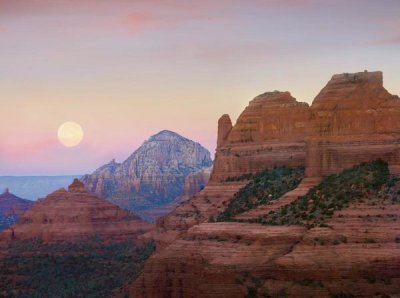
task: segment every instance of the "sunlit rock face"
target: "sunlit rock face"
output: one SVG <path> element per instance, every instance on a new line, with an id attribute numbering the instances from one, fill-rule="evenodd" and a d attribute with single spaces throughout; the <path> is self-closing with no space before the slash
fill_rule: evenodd
<path id="1" fill-rule="evenodd" d="M 150 224 L 142 220 L 137 216 L 103 199 L 100 199 L 85 189 L 83 183 L 76 179 L 69 187 L 68 191 L 64 189 L 58 190 L 50 194 L 45 198 L 40 200 L 26 212 L 22 215 L 17 223 L 6 229 L 0 235 L 0 242 L 17 240 L 36 239 L 40 239 L 46 242 L 71 241 L 79 241 L 90 237 L 97 236 L 110 240 L 112 239 L 121 240 L 128 238 L 134 238 L 138 235 L 143 233 L 151 228 Z"/>
<path id="2" fill-rule="evenodd" d="M 305 165 L 306 153 L 306 145 L 305 141 L 307 130 L 307 123 L 309 116 L 309 108 L 307 103 L 298 102 L 287 92 L 274 91 L 262 94 L 253 99 L 239 117 L 234 127 L 228 115 L 223 115 L 218 122 L 218 144 L 212 177 L 213 181 L 218 181 L 245 174 L 259 172 L 272 167 L 285 165 L 296 167 Z"/>
<path id="3" fill-rule="evenodd" d="M 288 93 L 275 92 L 262 95 L 253 99 L 234 125 L 228 115 L 223 115 L 218 122 L 217 153 L 211 180 L 204 189 L 193 198 L 177 207 L 171 214 L 158 220 L 156 232 L 151 235 L 156 239 L 158 251 L 147 263 L 139 278 L 130 287 L 131 297 L 187 296 L 194 297 L 316 297 L 345 296 L 349 293 L 355 296 L 366 297 L 373 295 L 391 296 L 399 291 L 399 252 L 398 221 L 400 213 L 397 184 L 390 199 L 384 198 L 384 191 L 379 190 L 342 210 L 336 210 L 325 225 L 308 229 L 302 226 L 272 226 L 250 223 L 228 222 L 213 223 L 215 216 L 225 210 L 237 191 L 246 184 L 246 180 L 225 179 L 267 169 L 275 165 L 306 166 L 307 180 L 313 186 L 325 176 L 360 163 L 378 158 L 387 160 L 393 173 L 399 168 L 400 113 L 399 98 L 390 94 L 383 88 L 381 72 L 335 75 L 317 97 L 310 108 L 305 104 L 296 102 Z M 284 195 L 274 204 L 265 206 L 268 211 L 285 206 L 297 201 L 297 197 Z M 304 195 L 303 190 L 295 189 L 294 193 Z M 368 202 L 379 198 L 376 202 Z"/>
<path id="4" fill-rule="evenodd" d="M 392 172 L 399 172 L 400 160 L 400 100 L 398 96 L 391 95 L 383 86 L 383 77 L 382 72 L 362 72 L 358 73 L 334 75 L 328 83 L 316 97 L 311 107 L 311 117 L 308 125 L 309 129 L 307 157 L 307 176 L 317 177 L 329 175 L 363 162 L 374 160 L 380 158 L 386 160 L 389 164 Z"/>
<path id="5" fill-rule="evenodd" d="M 204 189 L 190 200 L 180 205 L 171 213 L 157 221 L 158 228 L 162 231 L 169 231 L 163 235 L 158 235 L 160 246 L 171 240 L 170 236 L 179 234 L 194 225 L 202 223 L 214 218 L 225 209 L 227 205 L 236 192 L 246 184 L 246 180 L 236 181 L 226 181 L 227 178 L 236 177 L 250 173 L 255 173 L 278 166 L 287 166 L 292 167 L 305 166 L 306 160 L 306 145 L 307 121 L 309 117 L 309 109 L 308 104 L 298 102 L 287 92 L 274 91 L 265 93 L 253 99 L 240 116 L 236 123 L 233 127 L 229 115 L 223 115 L 218 122 L 218 135 L 217 148 L 211 180 Z"/>
<path id="6" fill-rule="evenodd" d="M 101 167 L 92 174 L 84 176 L 82 180 L 88 190 L 124 208 L 141 213 L 147 210 L 164 206 L 172 202 L 179 197 L 185 196 L 189 198 L 205 186 L 208 181 L 207 171 L 203 173 L 201 171 L 213 166 L 209 151 L 200 145 L 173 132 L 165 130 L 151 137 L 126 160 L 120 164 L 113 161 Z"/>

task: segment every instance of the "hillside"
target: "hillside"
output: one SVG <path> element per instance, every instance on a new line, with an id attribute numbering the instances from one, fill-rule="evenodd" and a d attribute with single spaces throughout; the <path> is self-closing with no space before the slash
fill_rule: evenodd
<path id="1" fill-rule="evenodd" d="M 0 195 L 0 231 L 13 224 L 18 220 L 20 216 L 34 204 L 34 202 L 20 198 L 9 192 L 9 189 L 7 188 L 4 193 Z"/>
<path id="2" fill-rule="evenodd" d="M 204 147 L 171 131 L 164 130 L 146 140 L 128 159 L 121 163 L 113 161 L 101 167 L 90 175 L 86 175 L 80 178 L 88 190 L 123 208 L 134 211 L 146 218 L 152 220 L 171 211 L 176 205 L 171 203 L 188 199 L 204 187 L 209 178 L 209 169 L 212 165 L 210 154 Z"/>
<path id="3" fill-rule="evenodd" d="M 178 206 L 173 212 L 157 221 L 157 231 L 150 234 L 157 242 L 157 252 L 145 265 L 143 272 L 130 287 L 131 297 L 158 297 L 166 294 L 173 297 L 389 297 L 400 294 L 400 248 L 398 227 L 400 215 L 399 191 L 400 139 L 400 98 L 385 91 L 382 72 L 363 72 L 352 74 L 334 75 L 309 107 L 296 101 L 288 92 L 267 92 L 252 100 L 233 126 L 228 115 L 222 116 L 218 123 L 218 145 L 211 180 L 204 189 L 192 199 Z"/>
<path id="4" fill-rule="evenodd" d="M 22 215 L 18 221 L 0 233 L 0 297 L 110 297 L 120 287 L 135 278 L 139 273 L 145 260 L 149 257 L 155 248 L 153 241 L 139 240 L 140 236 L 151 229 L 152 225 L 144 221 L 137 216 L 103 199 L 98 198 L 87 191 L 79 180 L 75 179 L 68 189 L 61 189 L 50 194 L 45 198 L 38 201 L 27 211 Z"/>

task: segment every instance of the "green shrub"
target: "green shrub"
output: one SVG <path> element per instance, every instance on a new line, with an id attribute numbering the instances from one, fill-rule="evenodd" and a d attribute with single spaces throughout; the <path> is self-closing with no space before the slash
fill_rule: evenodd
<path id="1" fill-rule="evenodd" d="M 333 216 L 334 212 L 348 207 L 350 203 L 357 199 L 366 198 L 372 198 L 371 193 L 376 193 L 386 183 L 388 183 L 390 177 L 387 163 L 380 160 L 368 163 L 364 163 L 360 165 L 344 171 L 338 174 L 334 174 L 327 177 L 318 185 L 313 188 L 304 196 L 293 202 L 288 206 L 284 206 L 263 216 L 252 222 L 257 222 L 269 225 L 302 225 L 311 228 L 315 226 L 328 227 L 324 222 Z"/>
<path id="2" fill-rule="evenodd" d="M 256 174 L 251 176 L 251 181 L 237 192 L 229 204 L 225 211 L 218 215 L 217 221 L 232 221 L 234 216 L 238 214 L 257 207 L 257 206 L 268 203 L 280 197 L 287 192 L 296 188 L 304 176 L 304 168 L 298 168 L 278 167 L 271 170 Z"/>

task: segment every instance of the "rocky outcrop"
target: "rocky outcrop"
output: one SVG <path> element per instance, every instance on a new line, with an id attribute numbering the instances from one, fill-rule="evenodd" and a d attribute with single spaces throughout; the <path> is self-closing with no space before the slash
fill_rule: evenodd
<path id="1" fill-rule="evenodd" d="M 143 272 L 131 287 L 130 297 L 159 297 L 168 293 L 169 297 L 250 297 L 295 297 L 370 297 L 376 294 L 393 297 L 400 292 L 400 249 L 398 229 L 398 221 L 400 214 L 399 205 L 384 209 L 385 204 L 375 206 L 359 204 L 337 214 L 328 224 L 330 228 L 315 228 L 308 230 L 302 227 L 286 226 L 279 227 L 240 223 L 207 223 L 194 226 L 183 236 L 148 260 Z"/>
<path id="2" fill-rule="evenodd" d="M 276 202 L 289 199 L 287 207 L 270 205 L 281 218 L 299 218 L 295 222 L 307 221 L 307 225 L 298 223 L 290 225 L 279 220 L 271 225 L 267 223 L 262 225 L 250 221 L 246 223 L 234 222 L 203 223 L 194 226 L 151 258 L 146 265 L 142 274 L 131 287 L 131 297 L 159 297 L 166 293 L 172 297 L 343 297 L 390 297 L 400 292 L 400 236 L 398 226 L 400 218 L 400 202 L 398 195 L 400 188 L 400 177 L 389 177 L 387 167 L 381 162 L 375 162 L 354 168 L 324 180 L 304 197 L 294 201 L 285 196 Z M 339 185 L 344 187 L 337 193 L 333 192 Z M 320 221 L 319 225 L 311 224 L 313 220 Z M 306 184 L 300 188 L 308 188 Z"/>
<path id="3" fill-rule="evenodd" d="M 311 177 L 320 177 L 339 172 L 354 165 L 380 158 L 386 160 L 390 165 L 392 172 L 399 172 L 400 168 L 400 100 L 398 96 L 392 95 L 384 89 L 382 72 L 362 72 L 358 73 L 334 75 L 328 83 L 316 97 L 310 109 L 311 113 L 309 124 L 307 159 L 307 175 Z"/>
<path id="4" fill-rule="evenodd" d="M 262 94 L 253 99 L 239 117 L 233 128 L 228 115 L 223 115 L 218 122 L 218 143 L 212 178 L 215 182 L 245 174 L 259 172 L 275 166 L 285 165 L 295 167 L 305 165 L 306 153 L 306 145 L 305 140 L 307 131 L 306 127 L 309 116 L 309 104 L 297 102 L 288 92 L 273 91 Z"/>
<path id="5" fill-rule="evenodd" d="M 34 204 L 34 202 L 20 198 L 16 196 L 9 192 L 9 189 L 6 189 L 4 193 L 0 195 L 0 231 L 16 222 L 20 216 Z"/>
<path id="6" fill-rule="evenodd" d="M 298 102 L 286 92 L 267 93 L 255 98 L 240 116 L 234 127 L 228 115 L 222 116 L 218 122 L 218 145 L 211 180 L 204 189 L 192 199 L 180 205 L 169 215 L 158 220 L 156 230 L 150 236 L 157 240 L 158 251 L 147 263 L 143 272 L 129 289 L 132 297 L 307 297 L 351 297 L 390 296 L 399 294 L 400 253 L 398 223 L 400 213 L 398 197 L 400 186 L 397 179 L 390 180 L 394 187 L 392 193 L 380 188 L 366 192 L 365 197 L 337 209 L 327 204 L 325 212 L 333 217 L 319 226 L 277 226 L 254 224 L 257 218 L 272 211 L 282 217 L 293 211 L 299 196 L 303 195 L 324 177 L 365 161 L 385 159 L 393 173 L 399 173 L 399 124 L 400 114 L 399 97 L 390 95 L 383 87 L 381 72 L 335 75 L 310 106 Z M 214 223 L 215 216 L 227 208 L 235 193 L 249 182 L 244 174 L 259 172 L 280 165 L 293 166 L 306 166 L 307 179 L 296 189 L 270 204 L 239 215 L 235 220 L 249 220 L 250 223 L 228 222 Z M 318 217 L 322 214 L 299 215 L 299 219 Z"/>
<path id="7" fill-rule="evenodd" d="M 99 198 L 85 190 L 84 185 L 77 179 L 70 185 L 68 190 L 62 189 L 56 191 L 50 194 L 45 198 L 38 201 L 35 205 L 22 215 L 17 223 L 6 229 L 0 235 L 0 242 L 7 242 L 17 240 L 36 239 L 40 239 L 46 242 L 68 241 L 71 242 L 80 240 L 95 236 L 98 236 L 109 240 L 114 239 L 120 239 L 133 238 L 143 233 L 151 228 L 150 224 L 142 220 L 137 216 L 105 200 Z"/>
<path id="8" fill-rule="evenodd" d="M 191 197 L 208 181 L 206 172 L 198 175 L 194 173 L 204 170 L 212 165 L 210 154 L 204 147 L 173 132 L 164 130 L 151 137 L 126 160 L 120 164 L 114 160 L 96 170 L 93 174 L 81 178 L 88 190 L 122 207 L 145 215 L 144 210 L 162 207 L 169 204 L 179 197 Z M 192 187 L 188 186 L 187 179 L 198 179 L 196 182 L 191 182 Z"/>

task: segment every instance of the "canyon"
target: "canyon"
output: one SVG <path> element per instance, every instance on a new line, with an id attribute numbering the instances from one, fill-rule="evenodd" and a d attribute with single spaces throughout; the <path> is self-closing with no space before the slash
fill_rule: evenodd
<path id="1" fill-rule="evenodd" d="M 119 297 L 394 297 L 400 293 L 400 113 L 400 98 L 389 93 L 383 88 L 383 74 L 379 72 L 362 72 L 353 74 L 334 75 L 310 105 L 298 101 L 288 92 L 273 91 L 262 94 L 251 100 L 234 125 L 227 114 L 219 118 L 216 156 L 212 170 L 208 151 L 172 132 L 163 131 L 152 137 L 122 164 L 112 162 L 100 168 L 93 174 L 74 181 L 68 188 L 55 191 L 39 201 L 21 216 L 17 222 L 0 233 L 1 256 L 8 267 L 0 273 L 4 286 L 15 284 L 20 278 L 19 265 L 32 262 L 31 254 L 47 254 L 52 249 L 51 256 L 64 257 L 70 247 L 74 247 L 74 257 L 80 257 L 81 245 L 85 245 L 85 254 L 93 253 L 96 261 L 100 250 L 103 262 L 96 272 L 101 275 L 103 265 L 113 282 L 111 287 L 104 290 L 107 295 Z M 122 207 L 136 208 L 149 218 L 157 219 L 155 224 L 150 224 L 134 214 L 98 197 L 95 192 Z M 101 253 L 112 251 L 104 243 L 124 253 L 113 258 Z M 20 252 L 26 259 L 16 263 L 11 251 Z M 75 293 L 87 288 L 83 285 Z"/>
<path id="2" fill-rule="evenodd" d="M 123 163 L 118 163 L 114 160 L 98 169 L 90 175 L 86 175 L 80 178 L 88 190 L 123 208 L 133 211 L 148 220 L 153 221 L 157 218 L 170 212 L 181 202 L 190 198 L 205 186 L 209 179 L 212 163 L 209 151 L 199 144 L 187 139 L 172 131 L 164 130 L 152 136 L 127 159 Z"/>
<path id="3" fill-rule="evenodd" d="M 400 233 L 398 227 L 400 216 L 399 188 L 400 134 L 400 99 L 384 90 L 382 72 L 365 72 L 334 75 L 310 105 L 296 101 L 288 92 L 267 92 L 252 100 L 233 126 L 229 115 L 223 115 L 218 122 L 218 137 L 216 155 L 210 181 L 202 191 L 167 215 L 157 220 L 156 229 L 142 236 L 156 239 L 157 251 L 146 263 L 141 275 L 127 288 L 131 297 L 387 297 L 400 294 Z M 299 167 L 304 169 L 304 179 L 297 187 L 277 198 L 267 195 L 263 178 L 285 166 L 290 168 Z M 226 219 L 221 218 L 222 213 L 244 199 L 249 209 Z M 260 189 L 262 196 L 257 198 Z"/>

